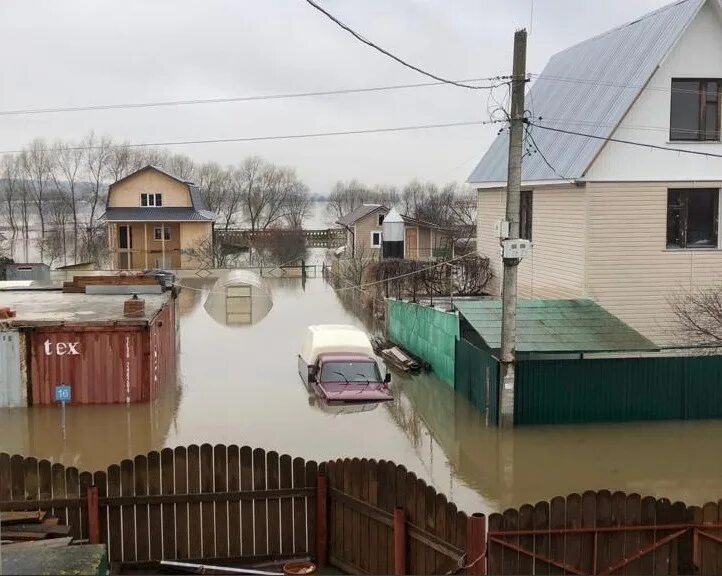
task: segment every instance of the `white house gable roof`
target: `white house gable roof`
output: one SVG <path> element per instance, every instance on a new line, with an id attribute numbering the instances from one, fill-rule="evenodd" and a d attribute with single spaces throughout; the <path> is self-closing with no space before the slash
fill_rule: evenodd
<path id="1" fill-rule="evenodd" d="M 526 107 L 531 117 L 544 119 L 540 123 L 546 126 L 585 133 L 603 138 L 609 138 L 648 81 L 707 1 L 719 4 L 719 0 L 681 0 L 650 13 L 634 21 L 578 44 L 554 55 L 527 93 Z M 535 142 L 543 154 L 533 153 L 524 157 L 522 167 L 522 180 L 528 182 L 577 179 L 583 176 L 605 144 L 603 140 L 529 127 Z M 494 141 L 469 178 L 469 183 L 507 182 L 508 131 L 504 131 Z"/>

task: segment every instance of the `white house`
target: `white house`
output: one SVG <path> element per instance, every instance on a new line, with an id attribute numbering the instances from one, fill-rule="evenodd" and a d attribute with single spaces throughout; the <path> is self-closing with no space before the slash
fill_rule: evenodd
<path id="1" fill-rule="evenodd" d="M 526 104 L 532 124 L 527 126 L 522 174 L 521 234 L 534 242 L 533 254 L 519 265 L 519 295 L 544 298 L 589 297 L 662 346 L 683 342 L 669 304 L 680 292 L 722 282 L 722 238 L 719 233 L 720 189 L 722 185 L 722 145 L 720 137 L 722 90 L 722 7 L 719 0 L 681 0 L 554 55 L 527 93 Z M 498 293 L 502 271 L 499 243 L 493 232 L 494 223 L 504 217 L 508 138 L 506 131 L 495 140 L 468 180 L 478 189 L 478 251 L 491 257 L 496 278 L 492 289 Z M 615 142 L 611 139 L 646 144 L 650 147 Z"/>

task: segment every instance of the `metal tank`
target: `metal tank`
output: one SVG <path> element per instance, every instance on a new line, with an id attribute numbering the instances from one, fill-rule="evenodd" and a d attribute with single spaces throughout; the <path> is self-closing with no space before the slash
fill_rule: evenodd
<path id="1" fill-rule="evenodd" d="M 394 207 L 384 218 L 382 226 L 382 252 L 383 258 L 404 258 L 404 237 L 405 227 L 403 218 Z"/>

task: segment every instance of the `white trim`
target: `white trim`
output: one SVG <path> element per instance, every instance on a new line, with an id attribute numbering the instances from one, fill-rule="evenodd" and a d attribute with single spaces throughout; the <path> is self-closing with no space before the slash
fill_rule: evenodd
<path id="1" fill-rule="evenodd" d="M 373 248 L 377 249 L 381 247 L 383 241 L 382 236 L 382 231 L 372 231 L 370 232 L 371 236 L 371 248 Z M 377 244 L 374 243 L 374 235 L 378 233 L 379 239 L 379 243 Z"/>
<path id="2" fill-rule="evenodd" d="M 158 226 L 154 226 L 153 231 L 153 237 L 154 241 L 160 241 L 162 242 L 171 240 L 171 227 L 164 225 Z M 156 237 L 156 232 L 161 231 L 160 239 Z M 168 238 L 165 238 L 164 232 L 166 229 L 168 232 Z"/>
<path id="3" fill-rule="evenodd" d="M 140 193 L 139 203 L 139 207 L 144 208 L 163 208 L 163 194 L 159 192 L 147 192 L 145 193 Z M 158 196 L 160 196 L 161 203 L 157 205 L 156 201 Z M 142 202 L 144 196 L 146 196 L 146 205 L 144 206 Z M 152 197 L 154 203 L 150 205 L 149 201 Z"/>
<path id="4" fill-rule="evenodd" d="M 582 183 L 580 180 L 544 180 L 540 181 L 522 181 L 521 186 L 524 187 L 532 187 L 551 186 L 568 185 L 573 186 Z M 468 184 L 474 187 L 478 190 L 498 188 L 505 188 L 507 184 L 505 180 L 500 182 L 491 182 L 479 183 L 469 182 Z"/>

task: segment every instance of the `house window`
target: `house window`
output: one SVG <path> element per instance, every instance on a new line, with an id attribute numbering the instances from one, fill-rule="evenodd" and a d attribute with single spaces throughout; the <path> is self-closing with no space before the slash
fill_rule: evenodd
<path id="1" fill-rule="evenodd" d="M 141 193 L 141 207 L 162 207 L 162 194 L 158 193 Z"/>
<path id="2" fill-rule="evenodd" d="M 668 193 L 667 210 L 667 248 L 672 249 L 684 248 L 688 249 L 709 248 L 716 248 L 718 244 L 718 211 L 719 189 L 669 189 Z"/>
<path id="3" fill-rule="evenodd" d="M 382 226 L 384 219 L 385 215 L 383 214 L 379 214 L 378 217 L 378 226 Z"/>
<path id="4" fill-rule="evenodd" d="M 159 241 L 163 240 L 167 241 L 171 239 L 170 227 L 167 226 L 163 227 L 154 227 L 154 240 Z M 163 236 L 163 230 L 164 232 L 164 239 Z"/>
<path id="5" fill-rule="evenodd" d="M 380 232 L 372 232 L 371 235 L 371 243 L 372 247 L 377 248 L 381 246 L 382 233 Z"/>
<path id="6" fill-rule="evenodd" d="M 527 191 L 521 191 L 520 202 L 520 226 L 519 230 L 520 238 L 528 240 L 532 240 L 533 203 L 533 191 Z"/>
<path id="7" fill-rule="evenodd" d="M 720 141 L 720 91 L 722 84 L 722 80 L 716 79 L 672 79 L 670 139 L 674 141 Z"/>

